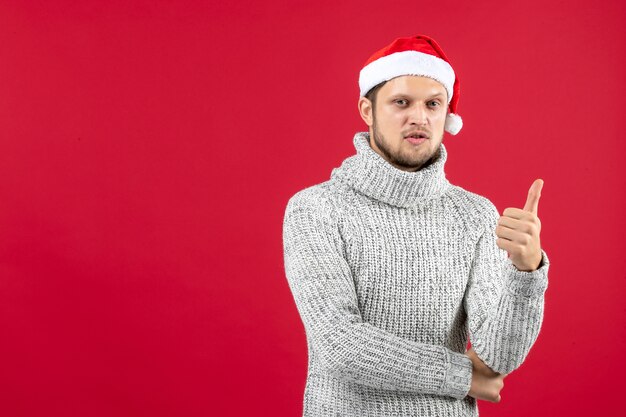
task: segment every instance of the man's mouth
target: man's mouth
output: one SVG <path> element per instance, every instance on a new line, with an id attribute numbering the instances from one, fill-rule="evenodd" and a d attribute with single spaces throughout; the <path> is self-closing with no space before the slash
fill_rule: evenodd
<path id="1" fill-rule="evenodd" d="M 408 134 L 405 138 L 413 138 L 417 139 L 422 138 L 428 138 L 428 134 L 426 132 L 416 131 L 417 132 L 412 132 Z"/>
<path id="2" fill-rule="evenodd" d="M 429 139 L 427 133 L 419 131 L 418 131 L 410 133 L 404 138 L 410 143 L 415 145 L 420 144 L 424 142 Z"/>

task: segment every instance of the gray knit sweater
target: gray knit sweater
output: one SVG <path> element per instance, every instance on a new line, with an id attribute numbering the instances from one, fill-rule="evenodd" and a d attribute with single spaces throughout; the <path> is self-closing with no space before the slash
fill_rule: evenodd
<path id="1" fill-rule="evenodd" d="M 489 367 L 498 372 L 509 373 L 520 366 L 537 338 L 542 322 L 549 261 L 543 249 L 541 266 L 533 272 L 518 271 L 504 251 L 497 246 L 495 230 L 499 216 L 497 209 L 487 198 L 451 184 L 444 173 L 447 150 L 441 143 L 441 157 L 431 165 L 416 172 L 405 172 L 388 163 L 370 147 L 368 131 L 354 135 L 356 154 L 345 159 L 340 167 L 334 168 L 328 181 L 303 189 L 291 197 L 286 208 L 283 227 L 285 273 L 305 329 L 308 348 L 308 372 L 304 396 L 304 416 L 478 416 L 476 400 L 468 395 L 472 376 L 472 363 L 464 353 L 469 339 L 477 354 Z"/>

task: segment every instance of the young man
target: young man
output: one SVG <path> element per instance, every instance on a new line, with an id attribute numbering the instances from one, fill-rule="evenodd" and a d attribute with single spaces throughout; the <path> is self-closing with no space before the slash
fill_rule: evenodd
<path id="1" fill-rule="evenodd" d="M 285 273 L 306 331 L 309 358 L 304 400 L 304 416 L 478 416 L 477 399 L 499 402 L 504 377 L 522 364 L 537 337 L 542 323 L 549 260 L 540 245 L 537 209 L 542 183 L 538 178 L 530 188 L 524 209 L 507 208 L 501 216 L 490 200 L 448 182 L 444 168 L 448 153 L 443 143 L 444 131 L 457 135 L 463 123 L 456 111 L 459 95 L 459 81 L 443 51 L 433 39 L 423 35 L 397 39 L 370 57 L 360 74 L 358 110 L 370 131 L 357 133 L 353 140 L 356 152 L 334 168 L 328 181 L 303 189 L 290 198 L 286 208 L 283 229 Z M 466 351 L 468 338 L 473 347 Z"/>

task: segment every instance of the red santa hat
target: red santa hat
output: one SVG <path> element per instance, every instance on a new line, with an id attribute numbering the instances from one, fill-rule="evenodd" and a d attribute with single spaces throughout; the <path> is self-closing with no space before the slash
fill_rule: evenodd
<path id="1" fill-rule="evenodd" d="M 380 83 L 402 75 L 416 75 L 429 77 L 441 83 L 446 88 L 449 108 L 445 123 L 444 130 L 455 136 L 461 129 L 463 125 L 462 119 L 456 112 L 459 95 L 459 80 L 443 51 L 435 40 L 425 35 L 416 35 L 412 37 L 398 38 L 387 46 L 374 53 L 366 62 L 360 73 L 359 80 L 360 96 L 364 96 L 372 88 Z"/>

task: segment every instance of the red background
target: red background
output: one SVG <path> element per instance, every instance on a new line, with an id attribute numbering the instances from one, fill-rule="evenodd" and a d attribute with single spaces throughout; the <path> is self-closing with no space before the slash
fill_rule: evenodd
<path id="1" fill-rule="evenodd" d="M 507 206 L 523 207 L 529 187 L 537 177 L 545 180 L 538 214 L 542 221 L 542 244 L 552 261 L 543 329 L 525 364 L 507 379 L 500 404 L 480 403 L 481 416 L 615 415 L 623 411 L 626 333 L 624 235 L 624 93 L 626 5 L 619 1 L 572 2 L 554 1 L 393 2 L 355 1 L 196 2 L 120 1 L 0 2 L 0 358 L 0 414 L 4 416 L 295 416 L 301 414 L 306 368 L 306 339 L 284 275 L 282 247 L 282 220 L 287 199 L 300 189 L 329 179 L 331 169 L 354 152 L 352 135 L 365 127 L 356 110 L 358 71 L 370 54 L 396 37 L 422 33 L 435 37 L 450 59 L 462 83 L 458 110 L 466 125 L 459 135 L 445 138 L 450 156 L 445 169 L 451 182 L 490 198 L 502 212 Z"/>

